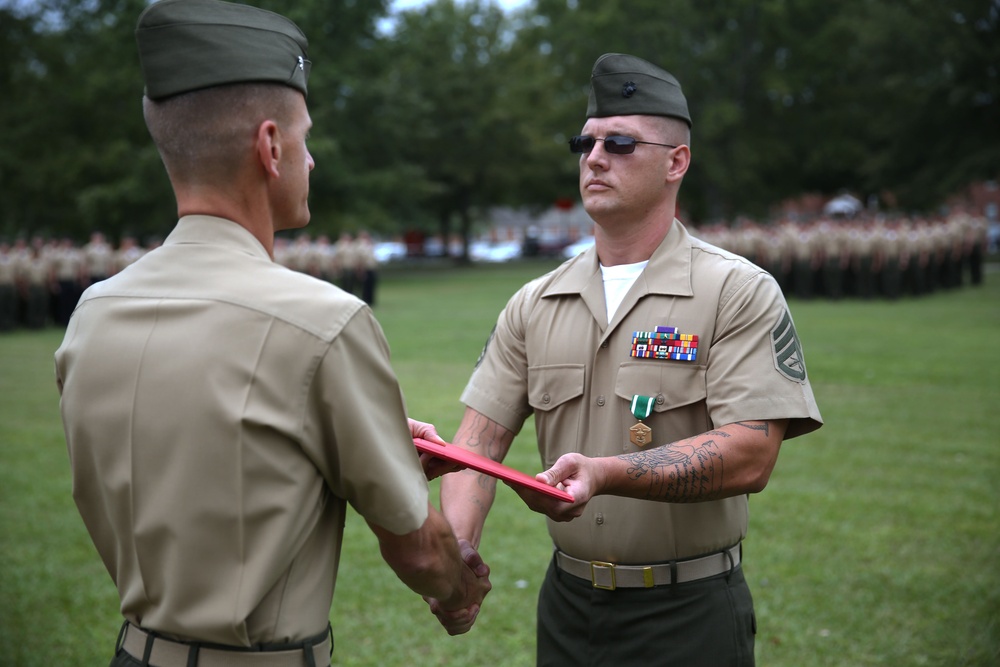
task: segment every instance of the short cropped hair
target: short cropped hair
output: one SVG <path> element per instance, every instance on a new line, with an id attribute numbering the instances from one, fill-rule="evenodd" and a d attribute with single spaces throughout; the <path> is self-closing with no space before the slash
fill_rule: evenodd
<path id="1" fill-rule="evenodd" d="M 691 130 L 686 122 L 678 118 L 654 116 L 658 131 L 663 142 L 672 145 L 691 145 Z"/>
<path id="2" fill-rule="evenodd" d="M 225 185 L 241 168 L 253 146 L 259 125 L 270 118 L 280 126 L 292 121 L 295 96 L 302 94 L 284 85 L 261 83 L 242 83 L 203 89 L 156 101 L 143 97 L 143 108 L 146 124 L 172 182 L 183 184 Z"/>

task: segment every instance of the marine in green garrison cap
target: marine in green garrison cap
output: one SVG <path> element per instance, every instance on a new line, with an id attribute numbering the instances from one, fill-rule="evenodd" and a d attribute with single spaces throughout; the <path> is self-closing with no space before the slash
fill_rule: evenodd
<path id="1" fill-rule="evenodd" d="M 538 594 L 535 664 L 634 667 L 668 665 L 753 666 L 756 621 L 749 586 L 743 572 L 741 543 L 748 530 L 748 495 L 764 490 L 784 440 L 816 430 L 822 424 L 789 308 L 775 279 L 745 259 L 703 241 L 686 231 L 679 206 L 680 186 L 691 164 L 691 114 L 678 80 L 662 68 L 636 56 L 611 53 L 596 59 L 585 121 L 568 145 L 578 162 L 580 201 L 593 223 L 594 246 L 515 292 L 500 315 L 461 397 L 466 409 L 453 443 L 503 458 L 529 416 L 533 420 L 540 459 L 550 466 L 535 478 L 568 491 L 575 502 L 565 503 L 523 487 L 513 487 L 528 507 L 548 517 L 548 532 L 555 549 Z M 496 488 L 473 475 L 453 474 L 441 478 L 441 507 L 459 537 L 476 544 L 482 537 Z"/>
<path id="2" fill-rule="evenodd" d="M 164 243 L 115 275 L 86 289 L 54 357 L 76 505 L 119 595 L 123 622 L 110 666 L 203 667 L 292 667 L 329 665 L 333 645 L 329 621 L 348 502 L 365 520 L 379 541 L 379 553 L 407 586 L 426 598 L 449 635 L 468 632 L 490 587 L 487 568 L 472 547 L 461 548 L 445 518 L 429 503 L 427 477 L 414 446 L 414 437 L 438 438 L 431 425 L 409 420 L 380 326 L 366 303 L 329 283 L 273 262 L 274 234 L 309 224 L 309 179 L 315 163 L 306 142 L 312 125 L 306 99 L 309 64 L 306 35 L 288 18 L 255 7 L 216 0 L 162 0 L 147 7 L 138 20 L 136 35 L 144 80 L 143 117 L 170 179 L 179 219 Z"/>

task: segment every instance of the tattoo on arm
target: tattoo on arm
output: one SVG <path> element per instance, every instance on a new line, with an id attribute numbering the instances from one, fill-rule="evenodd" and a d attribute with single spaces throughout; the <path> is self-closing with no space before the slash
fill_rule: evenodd
<path id="1" fill-rule="evenodd" d="M 477 509 L 484 521 L 490 509 L 480 498 L 472 498 L 471 502 Z M 483 485 L 483 477 L 489 477 L 485 475 L 479 475 L 479 482 L 482 487 Z M 494 481 L 493 488 L 495 488 L 495 479 Z"/>
<path id="2" fill-rule="evenodd" d="M 495 461 L 501 461 L 514 437 L 513 433 L 495 422 L 480 414 L 476 414 L 468 428 L 463 430 L 459 435 L 459 440 L 469 448 L 477 451 Z M 481 451 L 485 442 L 487 452 Z"/>
<path id="3" fill-rule="evenodd" d="M 497 483 L 497 479 L 487 474 L 473 471 L 468 471 L 477 475 L 477 485 L 482 489 L 491 493 L 495 493 Z"/>
<path id="4" fill-rule="evenodd" d="M 756 421 L 752 422 L 736 422 L 735 425 L 744 428 L 755 431 L 759 431 L 763 433 L 764 436 L 769 436 L 770 428 L 770 423 L 766 421 Z"/>
<path id="5" fill-rule="evenodd" d="M 726 434 L 715 431 L 683 441 L 644 451 L 618 456 L 629 464 L 627 474 L 633 481 L 647 476 L 648 484 L 646 499 L 673 502 L 697 502 L 718 498 L 723 485 L 724 466 L 720 449 L 713 437 L 730 437 Z"/>
<path id="6" fill-rule="evenodd" d="M 501 461 L 509 447 L 514 437 L 514 433 L 481 414 L 476 413 L 469 424 L 463 427 L 456 436 L 456 443 L 460 442 L 469 448 L 495 461 Z M 477 485 L 484 490 L 491 493 L 495 492 L 497 480 L 489 475 L 469 470 L 465 472 L 477 475 Z"/>

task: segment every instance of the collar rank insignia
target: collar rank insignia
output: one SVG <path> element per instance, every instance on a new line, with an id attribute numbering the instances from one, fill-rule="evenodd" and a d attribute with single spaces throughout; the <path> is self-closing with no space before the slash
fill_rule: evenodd
<path id="1" fill-rule="evenodd" d="M 637 331 L 633 333 L 631 353 L 632 357 L 640 358 L 687 361 L 696 361 L 698 349 L 698 335 L 679 333 L 676 327 L 664 326 L 657 326 L 654 331 Z"/>

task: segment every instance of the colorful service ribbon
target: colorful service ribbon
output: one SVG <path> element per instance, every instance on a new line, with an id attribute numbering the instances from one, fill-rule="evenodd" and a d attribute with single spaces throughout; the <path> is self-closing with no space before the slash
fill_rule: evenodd
<path id="1" fill-rule="evenodd" d="M 697 361 L 698 336 L 693 334 L 686 334 L 678 333 L 676 327 L 662 326 L 657 326 L 654 331 L 637 331 L 633 332 L 631 356 L 636 358 L 667 359 L 686 361 Z"/>

